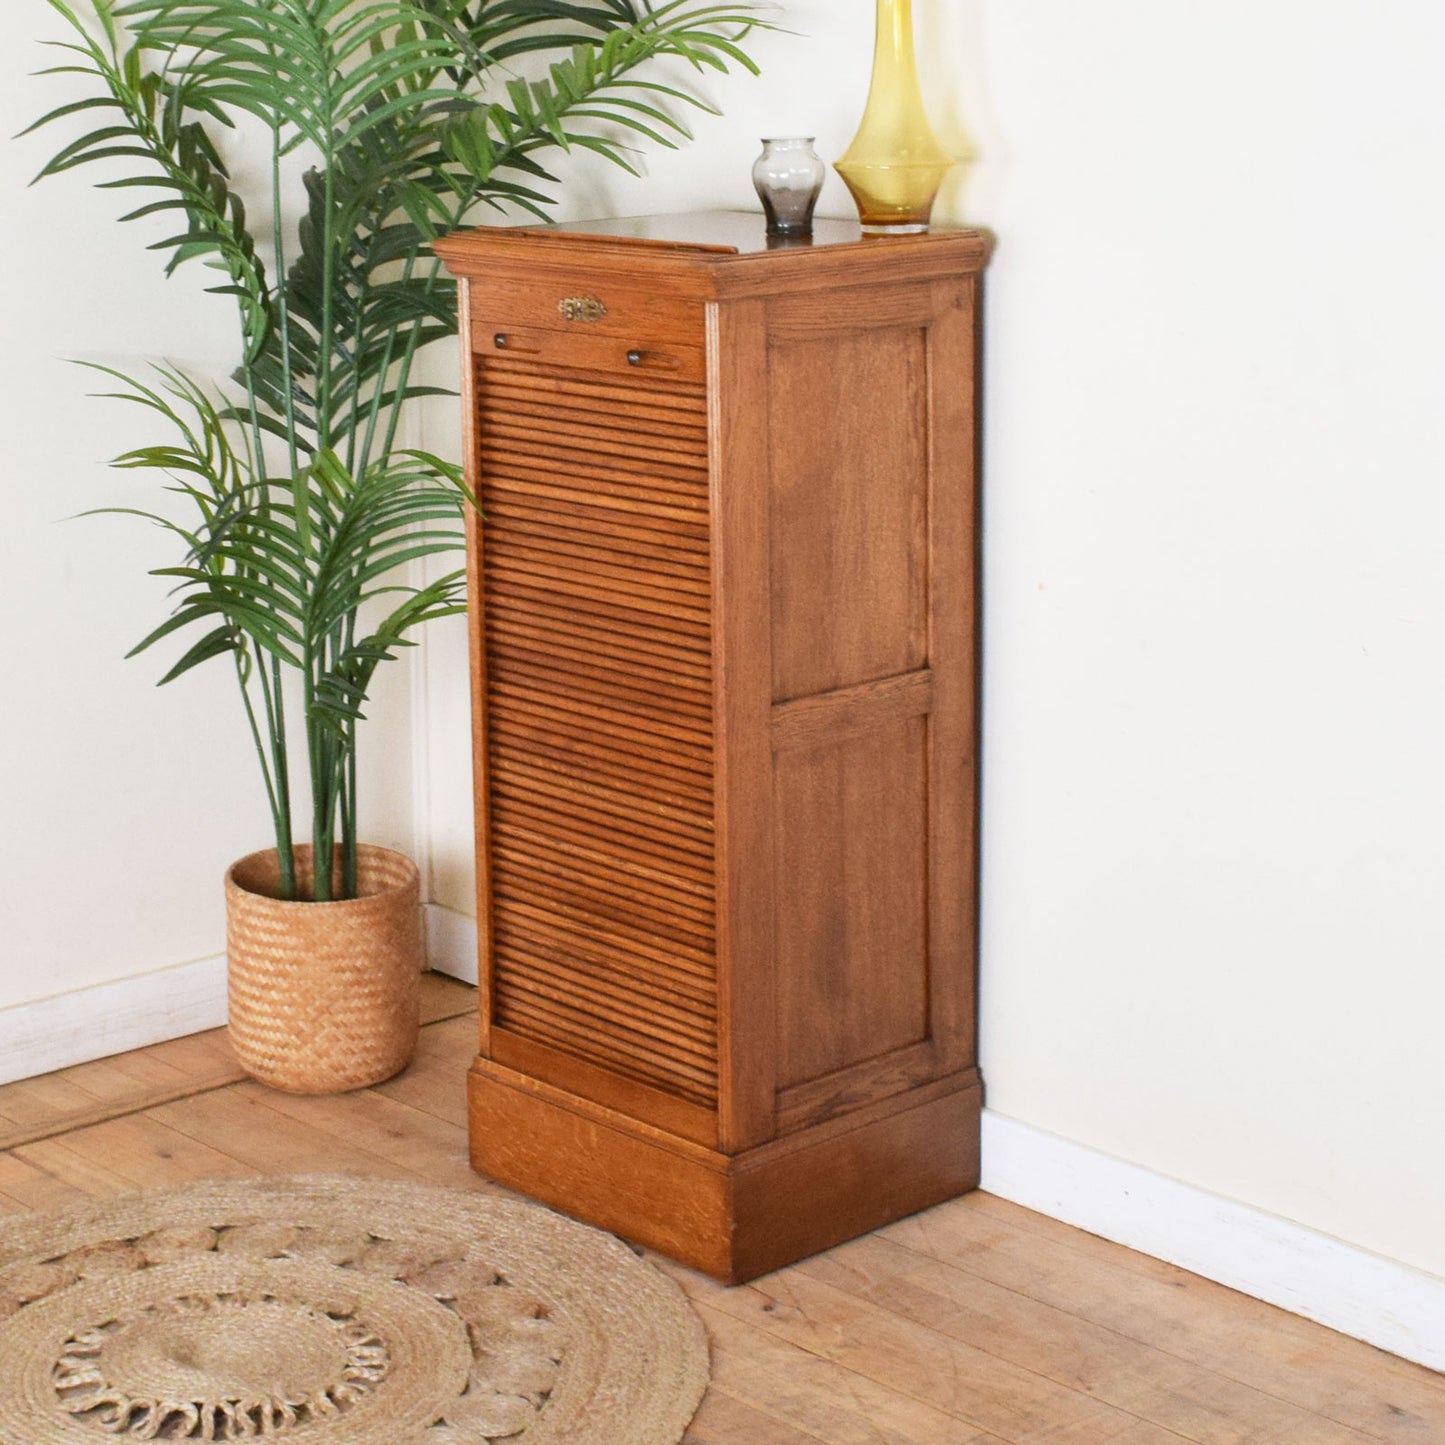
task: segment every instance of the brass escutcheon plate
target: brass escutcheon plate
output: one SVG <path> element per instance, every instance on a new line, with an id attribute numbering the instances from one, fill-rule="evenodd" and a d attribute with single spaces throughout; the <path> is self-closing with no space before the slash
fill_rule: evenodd
<path id="1" fill-rule="evenodd" d="M 608 314 L 607 309 L 601 300 L 593 295 L 562 298 L 558 304 L 558 312 L 568 321 L 581 321 L 594 322 L 603 318 Z"/>

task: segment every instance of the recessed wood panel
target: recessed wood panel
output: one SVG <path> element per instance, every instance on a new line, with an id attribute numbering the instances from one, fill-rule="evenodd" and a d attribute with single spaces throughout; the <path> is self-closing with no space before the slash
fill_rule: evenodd
<path id="1" fill-rule="evenodd" d="M 706 420 L 699 387 L 647 380 L 612 384 L 597 374 L 482 353 L 476 362 L 485 648 L 486 772 L 491 889 L 492 1021 L 499 1029 L 552 1051 L 534 1057 L 578 1060 L 568 1078 L 618 1079 L 620 1097 L 645 1098 L 639 1088 L 710 1108 L 717 1094 L 710 565 Z M 671 418 L 660 442 L 651 435 L 658 410 Z"/>
<path id="2" fill-rule="evenodd" d="M 855 329 L 821 337 L 776 341 L 769 351 L 772 691 L 775 703 L 915 670 L 927 662 L 928 391 L 926 330 L 901 327 L 884 330 Z"/>
<path id="3" fill-rule="evenodd" d="M 774 786 L 778 1087 L 783 1089 L 828 1075 L 926 1038 L 928 1031 L 927 886 L 927 719 L 915 717 L 831 744 L 778 753 Z"/>

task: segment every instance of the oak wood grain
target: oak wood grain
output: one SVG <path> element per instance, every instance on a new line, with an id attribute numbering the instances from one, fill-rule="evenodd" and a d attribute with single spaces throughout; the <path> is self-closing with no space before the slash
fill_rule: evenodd
<path id="1" fill-rule="evenodd" d="M 498 285 L 472 291 L 470 304 L 473 331 L 483 336 L 494 326 L 541 328 L 576 336 L 602 336 L 639 345 L 697 344 L 702 327 L 701 304 L 697 299 L 681 298 L 663 290 L 621 287 L 601 272 L 591 277 L 569 277 L 569 284 L 541 280 L 523 270 L 497 277 Z M 570 321 L 561 309 L 568 299 L 590 300 L 601 304 L 594 312 Z"/>
<path id="2" fill-rule="evenodd" d="M 780 903 L 772 862 L 773 809 L 771 748 L 768 734 L 770 661 L 767 647 L 772 535 L 758 487 L 768 448 L 768 349 L 765 312 L 757 302 L 708 311 L 709 347 L 713 367 L 710 451 L 712 474 L 710 502 L 715 519 L 712 582 L 717 593 L 715 727 L 717 741 L 720 1142 L 726 1152 L 741 1151 L 764 1142 L 776 1131 L 776 1025 L 773 923 Z"/>
<path id="3" fill-rule="evenodd" d="M 1433 1441 L 1436 1433 L 1445 1440 L 1445 1378 L 1185 1271 L 985 1194 L 977 1194 L 881 1230 L 882 1238 L 1072 1316 L 1101 1325 L 1126 1339 L 1217 1372 L 1301 1406 L 1314 1414 L 1387 1440 Z"/>
<path id="4" fill-rule="evenodd" d="M 787 1135 L 816 1123 L 850 1113 L 865 1105 L 921 1085 L 938 1076 L 937 1049 L 932 1040 L 905 1046 L 779 1091 L 777 1106 L 779 1134 Z"/>
<path id="5" fill-rule="evenodd" d="M 713 1384 L 686 1438 L 694 1445 L 977 1445 L 983 1442 L 1133 1445 L 1333 1445 L 1347 1440 L 1432 1445 L 1445 1438 L 1445 1378 L 1208 1281 L 976 1191 L 737 1290 L 653 1256 L 690 1294 L 710 1335 Z M 425 1028 L 413 1067 L 383 1086 L 333 1098 L 290 1096 L 247 1082 L 204 1093 L 188 1109 L 179 1102 L 58 1135 L 23 1152 L 0 1152 L 0 1213 L 67 1207 L 161 1181 L 331 1170 L 418 1179 L 479 1192 L 508 1192 L 470 1169 L 461 1080 L 478 1047 L 476 1019 L 457 1018 Z M 177 1071 L 205 1087 L 218 1055 L 205 1038 L 180 1050 L 161 1045 L 110 1063 L 117 1073 L 174 1082 Z M 92 1082 L 115 1081 L 108 1068 L 91 1074 Z"/>
<path id="6" fill-rule="evenodd" d="M 774 790 L 778 814 L 772 867 L 791 905 L 775 921 L 777 1052 L 777 1088 L 797 1086 L 929 1038 L 930 942 L 926 931 L 929 888 L 926 720 L 915 717 L 886 730 L 842 740 L 831 747 L 789 750 L 775 759 Z"/>
<path id="7" fill-rule="evenodd" d="M 1312 1424 L 1321 1445 L 1360 1445 L 1368 1437 L 1355 1429 L 1326 1426 L 1310 1411 L 1188 1361 L 1155 1356 L 1149 1347 L 1108 1329 L 997 1286 L 884 1239 L 868 1237 L 801 1266 L 806 1275 L 978 1349 L 991 1356 L 1176 1431 L 1185 1438 L 1213 1444 L 1237 1440 L 1243 1423 L 1250 1439 L 1275 1440 L 1289 1430 Z"/>
<path id="8" fill-rule="evenodd" d="M 872 329 L 857 321 L 805 341 L 772 340 L 768 357 L 771 427 L 767 460 L 767 514 L 770 526 L 772 702 L 784 702 L 917 670 L 929 661 L 928 553 L 930 532 L 929 333 L 925 328 Z"/>
<path id="9" fill-rule="evenodd" d="M 702 222 L 479 231 L 438 247 L 468 286 L 464 315 L 470 475 L 483 512 L 472 528 L 474 687 L 485 1020 L 471 1086 L 473 1163 L 646 1242 L 665 1240 L 728 1277 L 775 1266 L 976 1183 L 979 1092 L 973 1039 L 977 564 L 974 390 L 978 275 L 989 247 L 978 233 L 948 233 L 873 246 L 850 227 L 824 224 L 814 245 L 786 251 L 739 243 L 735 217 Z"/>
<path id="10" fill-rule="evenodd" d="M 926 668 L 901 675 L 853 685 L 775 705 L 772 710 L 772 738 L 774 750 L 823 745 L 932 712 L 935 692 L 932 670 Z"/>

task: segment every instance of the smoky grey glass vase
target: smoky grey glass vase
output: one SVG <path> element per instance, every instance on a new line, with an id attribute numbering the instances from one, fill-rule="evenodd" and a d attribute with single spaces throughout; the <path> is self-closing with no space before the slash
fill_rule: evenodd
<path id="1" fill-rule="evenodd" d="M 813 148 L 814 137 L 763 138 L 763 151 L 753 166 L 752 178 L 766 215 L 768 235 L 776 236 L 805 236 L 811 233 L 813 214 L 825 177 L 825 167 Z"/>

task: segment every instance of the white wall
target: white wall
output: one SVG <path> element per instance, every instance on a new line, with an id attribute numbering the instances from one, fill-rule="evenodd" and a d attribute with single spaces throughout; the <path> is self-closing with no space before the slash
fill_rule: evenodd
<path id="1" fill-rule="evenodd" d="M 992 116 L 1000 138 L 987 221 L 1001 236 L 989 313 L 987 765 L 984 1065 L 995 1110 L 1445 1276 L 1445 1080 L 1438 1023 L 1445 1006 L 1445 667 L 1445 407 L 1445 212 L 1435 178 L 1445 157 L 1445 99 L 1434 63 L 1445 45 L 1445 15 L 1432 3 L 1115 4 L 986 6 Z"/>
<path id="2" fill-rule="evenodd" d="M 1445 1277 L 1445 1081 L 1437 1062 L 1445 983 L 1442 914 L 1445 552 L 1445 295 L 1439 174 L 1445 150 L 1444 17 L 1432 0 L 1216 0 L 918 0 L 926 80 L 941 132 L 979 157 L 948 189 L 942 215 L 993 227 L 1000 239 L 988 289 L 983 1061 L 992 1111 Z M 227 697 L 153 695 L 145 665 L 117 660 L 155 610 L 136 563 L 143 542 L 110 521 L 54 526 L 50 519 L 115 493 L 94 462 L 124 441 L 50 356 L 204 350 L 203 302 L 187 315 L 108 220 L 109 204 L 77 183 L 16 191 L 39 147 L 4 149 L 7 275 L 6 450 L 16 507 L 2 543 L 12 693 L 4 713 L 6 926 L 0 1004 L 219 948 L 213 876 L 263 828 Z M 766 77 L 708 83 L 727 116 L 697 121 L 698 144 L 635 180 L 581 166 L 569 214 L 752 205 L 747 171 L 764 131 L 816 133 L 825 158 L 840 154 L 861 109 L 871 47 L 870 0 L 791 0 L 784 35 L 761 45 Z M 430 831 L 433 898 L 471 910 L 463 632 L 450 625 L 426 649 L 418 791 Z M 27 69 L 41 0 L 25 0 L 0 19 L 6 66 Z M 118 912 L 105 879 L 116 852 L 142 880 L 143 899 Z M 15 76 L 2 92 L 11 129 L 34 109 L 35 86 Z M 406 727 L 390 720 L 388 749 L 405 751 Z M 823 211 L 848 213 L 834 178 Z M 42 625 L 32 590 L 51 594 Z"/>
<path id="3" fill-rule="evenodd" d="M 5 700 L 0 712 L 0 878 L 0 1007 L 218 952 L 221 944 L 213 913 L 221 870 L 262 825 L 236 759 L 245 741 L 227 700 L 193 679 L 159 694 L 155 662 L 122 663 L 122 655 L 160 619 L 164 589 L 143 572 L 171 560 L 157 532 L 119 519 L 62 520 L 87 508 L 123 502 L 136 492 L 100 464 L 113 453 L 151 438 L 120 405 L 86 400 L 96 382 L 61 358 L 121 361 L 141 351 L 211 364 L 224 353 L 224 317 L 213 303 L 182 301 L 183 282 L 165 288 L 138 234 L 115 234 L 115 201 L 74 180 L 24 187 L 56 144 L 45 138 L 0 145 L 0 272 L 5 278 L 0 372 L 6 523 L 0 534 L 0 613 L 5 619 Z M 56 18 L 40 0 L 23 0 L 0 13 L 0 131 L 8 137 L 65 94 L 64 86 L 28 78 L 49 59 L 34 41 L 57 33 Z"/>
<path id="4" fill-rule="evenodd" d="M 114 217 L 140 203 L 135 192 L 99 192 L 84 170 L 27 188 L 28 180 L 69 136 L 60 125 L 50 133 L 0 143 L 0 273 L 0 452 L 7 513 L 0 535 L 0 593 L 5 681 L 0 711 L 0 1009 L 220 954 L 225 947 L 221 876 L 232 859 L 270 842 L 269 818 L 231 672 L 216 662 L 161 690 L 154 687 L 176 648 L 126 662 L 123 655 L 167 614 L 166 583 L 146 577 L 146 568 L 182 561 L 159 530 L 125 517 L 64 520 L 89 507 L 156 504 L 155 481 L 103 465 L 124 448 L 166 440 L 136 409 L 87 398 L 99 380 L 64 360 L 77 357 L 133 369 L 142 358 L 168 358 L 220 378 L 235 366 L 231 303 L 203 293 L 210 273 L 184 269 L 168 283 L 146 243 L 170 233 L 164 219 L 118 227 Z M 0 136 L 10 137 L 69 94 L 64 81 L 33 78 L 31 73 L 64 58 L 37 43 L 62 36 L 62 22 L 42 0 L 12 0 L 0 10 Z M 379 727 L 364 761 L 374 778 L 367 799 L 375 841 L 413 846 L 408 678 L 400 671 L 378 701 Z"/>

